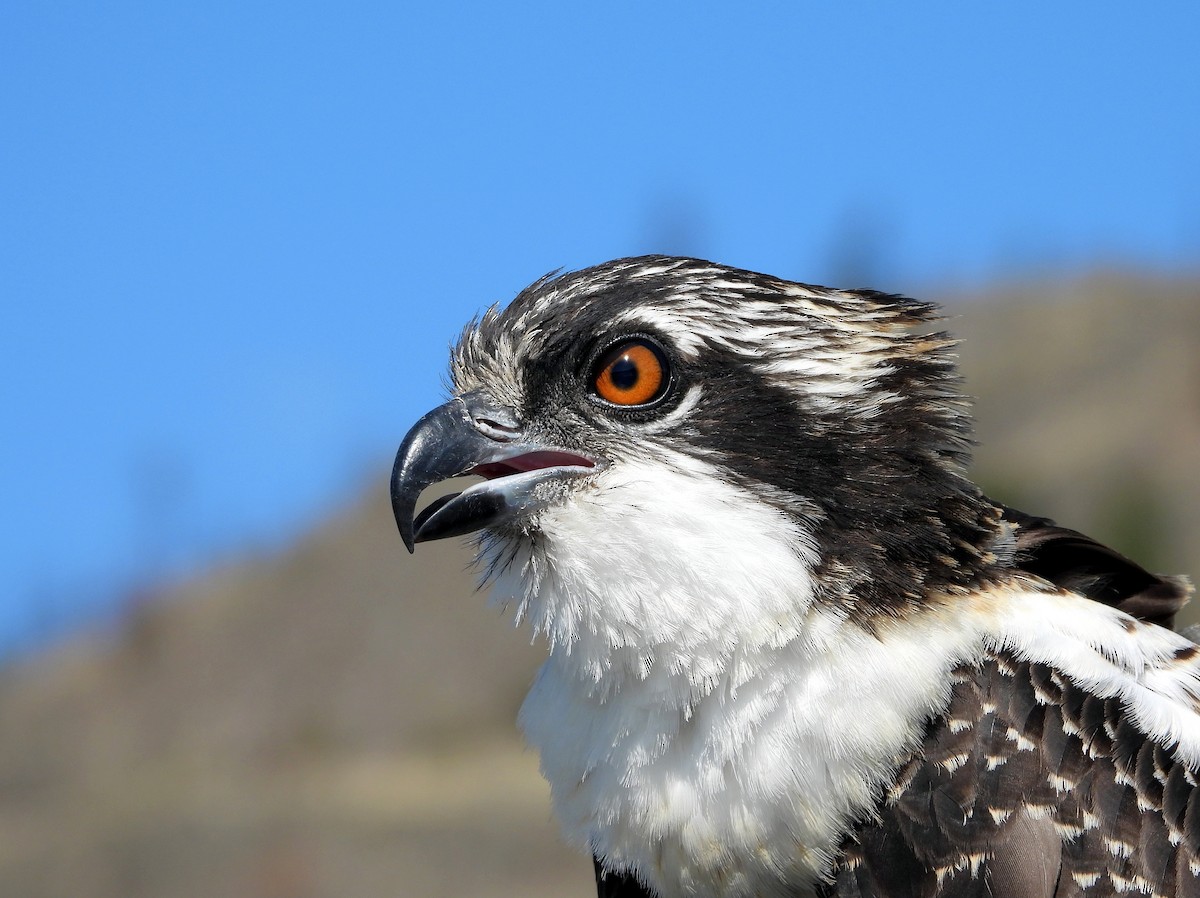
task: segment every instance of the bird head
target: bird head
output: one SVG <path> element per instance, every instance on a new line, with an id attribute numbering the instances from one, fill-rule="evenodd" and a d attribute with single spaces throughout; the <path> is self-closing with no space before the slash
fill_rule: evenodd
<path id="1" fill-rule="evenodd" d="M 493 307 L 466 328 L 451 355 L 452 399 L 420 420 L 403 440 L 390 485 L 396 520 L 406 545 L 479 531 L 493 570 L 518 564 L 527 583 L 554 569 L 579 589 L 619 571 L 628 585 L 631 627 L 674 577 L 702 584 L 716 577 L 804 579 L 810 587 L 790 589 L 792 607 L 818 603 L 895 614 L 933 588 L 967 581 L 978 573 L 983 544 L 995 528 L 994 511 L 965 476 L 971 426 L 950 353 L 951 339 L 933 329 L 936 307 L 896 296 L 809 286 L 694 259 L 643 256 L 540 279 L 502 310 Z M 457 475 L 480 475 L 483 480 L 414 514 L 420 493 L 432 484 Z"/>

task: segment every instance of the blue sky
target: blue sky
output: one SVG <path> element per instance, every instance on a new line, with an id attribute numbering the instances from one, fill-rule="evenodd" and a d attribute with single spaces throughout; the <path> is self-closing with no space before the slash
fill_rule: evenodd
<path id="1" fill-rule="evenodd" d="M 0 392 L 6 424 L 0 456 L 0 647 L 104 607 L 124 590 L 253 548 L 279 546 L 371 481 L 385 488 L 390 453 L 413 419 L 438 399 L 447 343 L 472 313 L 547 271 L 647 251 L 682 251 L 818 283 L 869 270 L 874 287 L 910 293 L 948 284 L 975 286 L 1025 271 L 1075 272 L 1103 263 L 1178 273 L 1200 269 L 1200 8 L 1188 3 L 1136 4 L 765 3 L 289 4 L 246 0 L 197 4 L 12 3 L 0 28 Z"/>

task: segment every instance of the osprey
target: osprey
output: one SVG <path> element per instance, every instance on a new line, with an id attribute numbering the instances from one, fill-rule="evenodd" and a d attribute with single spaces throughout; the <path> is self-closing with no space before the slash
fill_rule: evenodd
<path id="1" fill-rule="evenodd" d="M 467 327 L 452 354 L 452 400 L 419 420 L 398 449 L 391 485 L 394 511 L 405 545 L 479 531 L 479 553 L 497 597 L 545 638 L 549 653 L 520 712 L 520 726 L 536 750 L 565 836 L 595 858 L 599 895 L 616 896 L 1001 896 L 1200 895 L 1200 649 L 1168 628 L 1191 588 L 1181 579 L 1159 577 L 1081 534 L 989 501 L 967 477 L 971 423 L 945 333 L 936 331 L 936 307 L 897 296 L 810 286 L 692 259 L 643 256 L 540 279 L 502 311 L 494 307 Z M 424 487 L 464 473 L 484 479 L 413 514 Z"/>

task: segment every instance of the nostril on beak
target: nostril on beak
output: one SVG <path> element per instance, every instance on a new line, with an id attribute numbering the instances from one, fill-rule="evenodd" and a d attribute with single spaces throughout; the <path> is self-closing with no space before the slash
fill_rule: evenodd
<path id="1" fill-rule="evenodd" d="M 497 442 L 511 442 L 521 435 L 522 429 L 514 411 L 492 400 L 486 394 L 476 391 L 459 396 L 456 401 L 461 403 L 468 419 L 476 431 Z"/>
<path id="2" fill-rule="evenodd" d="M 476 428 L 489 437 L 498 441 L 507 442 L 516 439 L 520 434 L 520 428 L 510 423 L 480 416 L 472 419 Z"/>

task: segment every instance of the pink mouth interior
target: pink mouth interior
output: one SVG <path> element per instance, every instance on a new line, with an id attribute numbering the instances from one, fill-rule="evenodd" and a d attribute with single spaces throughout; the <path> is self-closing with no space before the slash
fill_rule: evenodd
<path id="1" fill-rule="evenodd" d="M 475 466 L 466 473 L 481 476 L 489 480 L 517 473 L 563 466 L 594 467 L 594 462 L 581 456 L 566 452 L 549 450 L 532 452 L 516 456 L 499 461 Z"/>

